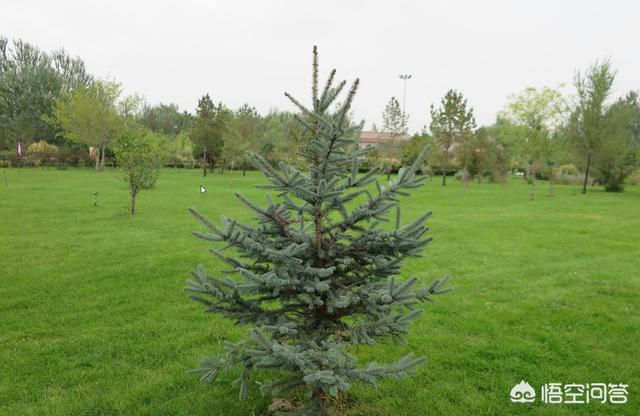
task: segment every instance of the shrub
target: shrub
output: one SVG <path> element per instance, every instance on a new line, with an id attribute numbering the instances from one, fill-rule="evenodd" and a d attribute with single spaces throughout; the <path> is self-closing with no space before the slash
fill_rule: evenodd
<path id="1" fill-rule="evenodd" d="M 27 157 L 32 161 L 37 164 L 44 164 L 54 159 L 57 153 L 58 148 L 55 146 L 50 144 L 43 140 L 41 140 L 28 146 L 27 151 Z"/>
<path id="2" fill-rule="evenodd" d="M 636 168 L 628 177 L 626 182 L 631 185 L 639 185 L 640 183 L 640 168 Z"/>

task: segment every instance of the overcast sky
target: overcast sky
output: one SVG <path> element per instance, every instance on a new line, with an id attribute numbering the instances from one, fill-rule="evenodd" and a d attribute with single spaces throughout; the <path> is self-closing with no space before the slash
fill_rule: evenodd
<path id="1" fill-rule="evenodd" d="M 22 39 L 48 50 L 64 47 L 70 54 L 82 57 L 93 75 L 118 79 L 127 93 L 138 92 L 151 103 L 174 103 L 192 112 L 199 97 L 208 91 L 214 99 L 235 108 L 246 101 L 265 114 L 270 108 L 294 109 L 282 94 L 285 90 L 308 103 L 310 97 L 310 66 L 312 45 L 319 45 L 321 74 L 335 67 L 340 77 L 350 80 L 360 76 L 361 88 L 354 105 L 356 118 L 380 125 L 383 108 L 392 95 L 402 101 L 402 82 L 397 75 L 404 73 L 413 74 L 407 85 L 406 106 L 412 132 L 428 123 L 428 107 L 452 87 L 461 91 L 473 106 L 479 124 L 491 123 L 510 95 L 528 86 L 567 84 L 565 90 L 570 93 L 573 74 L 597 59 L 610 57 L 617 71 L 616 94 L 639 88 L 640 58 L 638 43 L 640 39 L 640 2 L 631 1 L 398 1 L 284 1 L 99 1 L 54 1 L 4 0 L 0 17 L 0 35 Z"/>

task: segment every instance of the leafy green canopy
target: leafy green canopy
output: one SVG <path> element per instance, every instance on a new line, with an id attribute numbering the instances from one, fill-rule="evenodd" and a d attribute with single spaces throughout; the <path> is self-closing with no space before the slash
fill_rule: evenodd
<path id="1" fill-rule="evenodd" d="M 140 127 L 126 128 L 117 139 L 113 149 L 115 153 L 118 163 L 122 167 L 124 180 L 130 184 L 132 194 L 136 194 L 141 190 L 146 189 L 150 189 L 154 186 L 165 155 L 165 144 L 162 136 L 156 133 Z"/>
<path id="2" fill-rule="evenodd" d="M 138 193 L 144 189 L 150 189 L 155 185 L 162 162 L 166 155 L 166 143 L 164 137 L 143 127 L 137 126 L 131 126 L 124 129 L 117 139 L 113 148 L 118 163 L 122 168 L 123 176 L 123 180 L 129 184 L 131 199 L 131 204 L 130 211 L 131 215 L 136 215 L 136 198 Z M 135 120 L 128 120 L 131 122 Z"/>
<path id="3" fill-rule="evenodd" d="M 309 393 L 303 415 L 327 415 L 326 398 L 349 388 L 352 382 L 363 381 L 374 385 L 377 378 L 406 376 L 425 359 L 411 354 L 392 364 L 369 363 L 360 367 L 348 347 L 357 344 L 372 344 L 386 336 L 401 341 L 409 323 L 420 313 L 417 304 L 447 290 L 442 288 L 447 278 L 437 281 L 428 287 L 417 287 L 418 279 L 414 277 L 402 281 L 396 278 L 406 257 L 419 256 L 431 238 L 425 237 L 428 212 L 401 226 L 398 196 L 408 195 L 407 190 L 420 186 L 425 178 L 416 174 L 427 152 L 422 152 L 412 166 L 400 170 L 396 178 L 384 186 L 376 181 L 377 167 L 358 175 L 358 167 L 369 149 L 358 149 L 357 139 L 361 126 L 349 125 L 346 120 L 359 83 L 356 79 L 343 102 L 335 104 L 345 85 L 345 80 L 334 86 L 335 69 L 331 72 L 323 89 L 319 91 L 317 50 L 313 49 L 312 107 L 308 108 L 289 95 L 285 94 L 302 112 L 298 119 L 312 138 L 300 151 L 310 166 L 308 175 L 282 162 L 277 170 L 260 155 L 249 153 L 248 158 L 265 176 L 269 183 L 260 187 L 277 193 L 278 203 L 267 195 L 267 207 L 261 207 L 237 192 L 237 197 L 257 215 L 257 224 L 249 225 L 223 216 L 219 227 L 193 208 L 189 210 L 209 229 L 207 233 L 193 233 L 204 240 L 225 243 L 224 248 L 210 251 L 230 267 L 230 272 L 240 275 L 238 279 L 214 277 L 199 265 L 186 287 L 190 297 L 206 306 L 206 311 L 218 313 L 242 325 L 251 325 L 249 338 L 236 343 L 227 343 L 223 358 L 205 358 L 197 372 L 203 381 L 213 382 L 220 372 L 237 365 L 243 369 L 237 381 L 241 398 L 246 397 L 250 375 L 257 369 L 279 370 L 283 377 L 262 383 L 262 392 L 274 394 L 296 388 L 304 388 Z M 395 214 L 395 226 L 383 231 L 379 225 Z"/>

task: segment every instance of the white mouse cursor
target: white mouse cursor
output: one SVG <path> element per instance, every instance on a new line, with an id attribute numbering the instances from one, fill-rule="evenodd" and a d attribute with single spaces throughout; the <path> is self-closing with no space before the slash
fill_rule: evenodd
<path id="1" fill-rule="evenodd" d="M 205 187 L 201 185 L 200 186 L 200 192 L 202 195 L 206 194 L 207 191 Z"/>

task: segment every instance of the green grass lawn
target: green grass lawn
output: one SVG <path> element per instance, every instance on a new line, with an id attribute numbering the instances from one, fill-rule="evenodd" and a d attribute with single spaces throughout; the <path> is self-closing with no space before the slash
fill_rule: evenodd
<path id="1" fill-rule="evenodd" d="M 453 181 L 444 189 L 436 178 L 403 202 L 404 220 L 430 208 L 434 213 L 430 223 L 433 240 L 424 257 L 405 264 L 405 275 L 417 274 L 427 283 L 445 274 L 452 274 L 453 292 L 424 307 L 425 313 L 412 324 L 407 345 L 384 344 L 356 349 L 357 356 L 363 360 L 393 361 L 411 350 L 429 359 L 414 378 L 382 382 L 377 390 L 355 385 L 351 391 L 360 402 L 350 415 L 640 415 L 640 188 L 630 187 L 622 194 L 609 194 L 596 187 L 586 195 L 575 194 L 572 186 L 556 186 L 556 197 L 547 197 L 544 183 L 539 183 L 537 201 L 529 201 L 529 188 L 515 177 L 507 184 L 472 184 L 464 194 L 460 182 Z M 251 216 L 232 195 L 238 189 L 256 201 L 265 201 L 253 184 L 263 181 L 257 173 L 202 177 L 196 170 L 163 170 L 156 189 L 139 194 L 137 217 L 128 216 L 128 190 L 115 171 L 7 169 L 8 188 L 0 181 L 0 415 L 264 415 L 271 398 L 262 398 L 254 385 L 248 401 L 240 402 L 229 382 L 237 375 L 228 373 L 213 385 L 205 385 L 185 374 L 201 357 L 219 353 L 224 339 L 238 340 L 246 331 L 217 316 L 203 314 L 200 305 L 187 299 L 183 290 L 190 269 L 201 262 L 216 271 L 217 261 L 207 253 L 207 243 L 190 236 L 199 226 L 185 209 L 194 205 L 214 220 L 223 214 L 247 220 Z M 543 383 L 629 383 L 629 403 L 621 405 L 595 403 L 578 405 L 514 404 L 509 401 L 509 390 L 523 378 L 538 390 Z M 199 195 L 199 184 L 209 187 L 206 198 Z M 93 192 L 99 191 L 97 208 L 92 206 Z"/>

